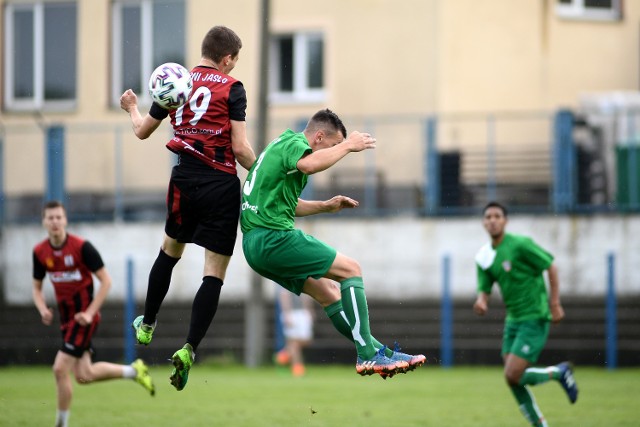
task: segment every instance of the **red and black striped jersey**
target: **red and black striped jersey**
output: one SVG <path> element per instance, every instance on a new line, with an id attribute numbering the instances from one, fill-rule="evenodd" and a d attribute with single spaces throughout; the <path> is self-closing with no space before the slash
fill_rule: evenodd
<path id="1" fill-rule="evenodd" d="M 72 319 L 74 314 L 85 310 L 93 300 L 94 287 L 92 273 L 102 268 L 104 264 L 99 253 L 91 244 L 80 237 L 67 233 L 66 241 L 59 247 L 53 247 L 48 238 L 34 246 L 33 255 L 33 278 L 37 280 L 43 280 L 47 272 L 54 289 L 62 324 Z"/>
<path id="2" fill-rule="evenodd" d="M 171 119 L 175 137 L 167 144 L 167 148 L 176 153 L 186 153 L 201 160 L 210 167 L 232 174 L 237 174 L 236 167 L 236 159 L 232 150 L 231 139 L 231 120 L 244 121 L 247 102 L 246 93 L 241 82 L 211 67 L 197 66 L 191 71 L 193 82 L 193 88 L 190 98 L 183 106 L 170 112 Z"/>

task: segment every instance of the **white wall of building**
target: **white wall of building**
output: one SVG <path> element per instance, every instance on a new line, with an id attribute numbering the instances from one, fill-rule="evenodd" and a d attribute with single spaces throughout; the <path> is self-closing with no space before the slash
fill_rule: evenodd
<path id="1" fill-rule="evenodd" d="M 479 218 L 386 218 L 382 219 L 340 218 L 325 216 L 298 222 L 300 227 L 335 247 L 341 252 L 358 260 L 362 266 L 368 299 L 439 298 L 442 290 L 443 256 L 450 256 L 452 294 L 457 297 L 472 297 L 475 293 L 475 252 L 488 240 Z M 560 274 L 563 295 L 605 295 L 607 287 L 607 254 L 615 254 L 617 291 L 620 296 L 640 294 L 640 224 L 640 216 L 601 215 L 589 216 L 524 216 L 511 216 L 508 231 L 529 235 L 555 255 Z M 98 248 L 113 279 L 110 300 L 123 300 L 126 294 L 127 259 L 133 259 L 135 295 L 138 302 L 143 303 L 146 290 L 148 273 L 160 247 L 163 231 L 163 223 L 137 224 L 86 224 L 72 224 L 68 231 L 85 237 Z M 6 301 L 15 304 L 31 304 L 32 247 L 46 236 L 44 230 L 37 226 L 15 226 L 3 229 L 0 259 Z M 203 249 L 189 244 L 183 258 L 175 269 L 168 300 L 190 301 L 201 282 L 203 262 Z M 222 295 L 223 300 L 241 300 L 248 297 L 252 272 L 244 260 L 239 239 L 229 267 Z M 273 293 L 273 284 L 265 283 L 265 294 L 270 297 Z M 52 288 L 47 279 L 45 286 L 47 294 L 52 300 Z"/>

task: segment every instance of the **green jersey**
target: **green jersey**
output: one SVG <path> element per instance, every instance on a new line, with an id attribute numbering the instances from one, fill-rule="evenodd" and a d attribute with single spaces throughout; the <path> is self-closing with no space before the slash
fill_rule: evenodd
<path id="1" fill-rule="evenodd" d="M 279 230 L 294 230 L 295 211 L 299 197 L 307 182 L 308 177 L 297 169 L 297 162 L 305 155 L 312 151 L 306 138 L 303 133 L 296 133 L 288 129 L 276 139 L 271 142 L 260 155 L 250 170 L 243 187 L 242 201 L 241 226 L 242 233 L 247 233 L 256 227 Z"/>
<path id="2" fill-rule="evenodd" d="M 549 268 L 553 261 L 553 256 L 538 245 L 530 238 L 523 236 L 505 233 L 502 242 L 495 248 L 489 243 L 482 247 L 476 256 L 478 287 L 479 292 L 490 293 L 494 282 L 498 283 L 507 312 L 507 320 L 518 321 L 537 319 L 551 319 L 548 303 L 548 297 L 543 272 Z"/>

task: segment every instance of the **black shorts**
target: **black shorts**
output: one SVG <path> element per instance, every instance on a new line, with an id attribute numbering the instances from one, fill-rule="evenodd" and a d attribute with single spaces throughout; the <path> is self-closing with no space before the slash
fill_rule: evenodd
<path id="1" fill-rule="evenodd" d="M 173 168 L 167 195 L 167 218 L 165 226 L 165 231 L 167 235 L 181 243 L 194 243 L 211 251 L 223 255 L 232 256 L 236 240 L 240 209 L 241 198 L 239 178 L 235 175 L 211 169 L 205 174 L 200 171 L 191 171 L 188 165 L 178 165 Z"/>

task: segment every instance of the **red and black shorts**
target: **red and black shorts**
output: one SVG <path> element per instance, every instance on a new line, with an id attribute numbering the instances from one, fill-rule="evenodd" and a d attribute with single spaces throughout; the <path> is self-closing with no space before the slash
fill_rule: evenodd
<path id="1" fill-rule="evenodd" d="M 84 326 L 81 325 L 72 318 L 61 326 L 63 342 L 60 350 L 65 353 L 78 358 L 82 357 L 85 351 L 89 351 L 93 353 L 92 343 L 91 340 L 95 333 L 100 321 L 100 315 L 95 316 L 91 324 Z"/>
<path id="2" fill-rule="evenodd" d="M 167 195 L 167 219 L 165 225 L 165 231 L 167 235 L 181 243 L 194 243 L 211 251 L 223 255 L 232 256 L 236 241 L 241 199 L 239 178 L 235 175 L 211 169 L 206 174 L 198 173 L 193 173 L 185 166 L 178 165 L 173 168 Z"/>

